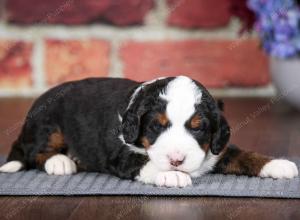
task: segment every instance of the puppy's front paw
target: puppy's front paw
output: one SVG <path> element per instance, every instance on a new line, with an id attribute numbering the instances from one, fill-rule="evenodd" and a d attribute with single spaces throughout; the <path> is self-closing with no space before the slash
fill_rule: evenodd
<path id="1" fill-rule="evenodd" d="M 192 181 L 190 175 L 187 174 L 179 171 L 168 171 L 164 172 L 160 172 L 157 176 L 155 182 L 155 183 L 157 186 L 176 187 L 185 187 L 189 185 L 192 185 Z"/>
<path id="2" fill-rule="evenodd" d="M 261 171 L 259 175 L 261 177 L 271 177 L 276 179 L 287 178 L 293 178 L 297 176 L 298 176 L 298 169 L 295 163 L 287 160 L 281 159 L 275 159 L 273 160 L 272 160 L 266 164 L 264 166 Z"/>
<path id="3" fill-rule="evenodd" d="M 58 154 L 53 156 L 47 160 L 44 166 L 47 173 L 51 175 L 67 175 L 71 174 L 76 173 L 77 168 L 76 165 L 73 160 L 66 156 L 61 154 Z"/>

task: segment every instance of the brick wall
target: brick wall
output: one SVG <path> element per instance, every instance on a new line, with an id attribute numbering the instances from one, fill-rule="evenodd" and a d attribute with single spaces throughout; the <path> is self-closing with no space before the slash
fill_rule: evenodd
<path id="1" fill-rule="evenodd" d="M 46 89 L 64 81 L 96 76 L 126 77 L 138 80 L 146 80 L 160 76 L 186 74 L 202 82 L 206 86 L 215 90 L 221 94 L 249 95 L 258 94 L 265 95 L 270 93 L 268 69 L 268 60 L 259 47 L 259 42 L 255 36 L 238 37 L 239 23 L 231 17 L 228 9 L 230 5 L 228 0 L 91 0 L 53 0 L 49 1 L 33 0 L 0 0 L 0 96 L 25 95 L 37 95 Z"/>

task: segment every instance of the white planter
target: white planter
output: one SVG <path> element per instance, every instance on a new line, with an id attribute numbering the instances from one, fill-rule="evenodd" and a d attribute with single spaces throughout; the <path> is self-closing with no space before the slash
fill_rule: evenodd
<path id="1" fill-rule="evenodd" d="M 272 79 L 275 86 L 278 90 L 278 94 L 280 98 L 284 99 L 294 106 L 300 109 L 300 58 L 285 59 L 271 58 L 270 59 L 270 67 Z"/>

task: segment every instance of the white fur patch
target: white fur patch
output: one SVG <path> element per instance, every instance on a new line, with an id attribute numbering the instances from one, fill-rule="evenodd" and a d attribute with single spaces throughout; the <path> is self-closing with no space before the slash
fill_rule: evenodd
<path id="1" fill-rule="evenodd" d="M 219 159 L 219 155 L 215 155 L 213 154 L 209 151 L 201 165 L 199 170 L 196 171 L 192 173 L 191 174 L 192 177 L 198 177 L 209 172 L 213 170 L 214 166 L 215 166 Z"/>
<path id="2" fill-rule="evenodd" d="M 259 175 L 261 177 L 269 177 L 277 179 L 286 178 L 290 179 L 295 177 L 298 176 L 298 169 L 295 163 L 287 160 L 281 159 L 275 159 L 273 160 L 272 160 L 266 164 L 264 166 L 261 171 Z"/>
<path id="3" fill-rule="evenodd" d="M 157 166 L 156 167 L 152 161 L 149 161 L 140 171 L 139 175 L 136 178 L 136 180 L 140 181 L 147 184 L 154 184 L 157 176 L 160 171 Z"/>
<path id="4" fill-rule="evenodd" d="M 61 154 L 58 154 L 53 156 L 47 160 L 44 166 L 45 167 L 45 171 L 50 175 L 67 175 L 72 174 L 77 172 L 77 168 L 75 162 L 65 155 Z"/>
<path id="5" fill-rule="evenodd" d="M 155 142 L 147 151 L 148 154 L 153 163 L 163 171 L 175 170 L 190 173 L 194 172 L 199 169 L 205 157 L 205 153 L 201 148 L 198 143 L 185 127 L 185 124 L 195 112 L 195 105 L 201 103 L 202 92 L 194 82 L 190 78 L 183 76 L 179 76 L 169 82 L 164 92 L 159 96 L 163 99 L 167 101 L 166 113 L 171 125 L 168 129 L 159 135 Z M 169 156 L 173 154 L 179 154 L 186 158 L 183 163 L 176 167 L 171 166 Z"/>
<path id="6" fill-rule="evenodd" d="M 20 171 L 22 169 L 23 165 L 20 161 L 11 161 L 6 163 L 0 167 L 0 172 L 12 173 L 15 172 Z"/>
<path id="7" fill-rule="evenodd" d="M 157 176 L 155 182 L 155 183 L 157 186 L 176 187 L 185 187 L 191 185 L 192 185 L 192 181 L 190 175 L 187 174 L 179 171 L 168 171 L 164 172 L 160 172 Z"/>
<path id="8" fill-rule="evenodd" d="M 177 77 L 168 84 L 165 93 L 160 94 L 160 97 L 168 102 L 167 108 L 167 112 L 169 119 L 171 119 L 178 124 L 184 122 L 194 113 L 195 109 L 195 104 L 201 103 L 202 93 L 198 87 L 189 77 L 182 76 Z"/>
<path id="9" fill-rule="evenodd" d="M 122 122 L 123 118 L 122 117 L 119 112 L 118 115 L 119 122 L 123 123 Z"/>
<path id="10" fill-rule="evenodd" d="M 130 151 L 134 151 L 133 152 L 146 155 L 146 150 L 142 148 L 136 147 L 136 146 L 132 144 L 126 143 L 124 139 L 123 134 L 122 134 L 118 137 L 122 142 L 123 144 L 128 146 Z"/>

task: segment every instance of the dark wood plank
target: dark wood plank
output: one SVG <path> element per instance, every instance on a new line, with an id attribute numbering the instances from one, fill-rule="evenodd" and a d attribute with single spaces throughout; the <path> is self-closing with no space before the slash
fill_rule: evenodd
<path id="1" fill-rule="evenodd" d="M 300 205 L 300 200 L 294 200 L 258 199 L 215 198 L 175 197 L 111 197 L 113 198 L 106 197 L 104 198 L 95 198 L 83 201 L 80 206 L 72 215 L 72 219 L 78 219 L 83 216 L 89 216 L 88 219 L 94 219 L 100 216 L 104 219 L 151 219 L 155 220 L 160 219 L 242 219 L 252 219 L 256 217 L 259 219 L 267 218 L 276 219 L 291 219 L 292 216 L 296 217 L 296 216 L 300 217 L 300 210 L 296 207 Z M 96 205 L 102 203 L 102 208 Z"/>
<path id="2" fill-rule="evenodd" d="M 41 219 L 45 220 L 50 219 L 66 219 L 71 216 L 72 212 L 80 205 L 81 197 L 50 197 L 42 196 L 44 197 L 34 196 L 28 196 L 26 197 L 20 196 L 16 197 L 0 197 L 0 206 L 1 210 L 0 215 L 0 219 Z"/>
<path id="3" fill-rule="evenodd" d="M 114 196 L 64 197 L 60 196 L 50 197 L 45 196 L 11 197 L 0 197 L 0 219 L 119 219 L 216 219 L 300 219 L 300 200 L 243 198 L 203 197 L 162 197 Z M 226 99 L 225 112 L 233 129 L 232 142 L 243 148 L 275 156 L 300 156 L 300 137 L 299 133 L 300 123 L 300 113 L 289 107 L 280 100 L 264 99 Z M 2 99 L 0 103 L 0 154 L 8 154 L 10 143 L 17 137 L 22 121 L 32 102 L 30 99 Z"/>
<path id="4" fill-rule="evenodd" d="M 130 197 L 126 196 L 105 196 L 97 197 L 91 196 L 89 197 L 0 197 L 0 204 L 1 210 L 0 219 L 39 219 L 43 220 L 52 219 L 82 219 L 86 220 L 93 219 L 151 219 L 155 220 L 160 219 L 170 219 L 174 220 L 179 219 L 249 219 L 278 219 L 282 220 L 287 219 L 300 219 L 300 200 L 275 199 L 239 198 L 230 198 L 206 197 L 202 198 L 190 197 L 138 197 L 134 196 Z"/>

